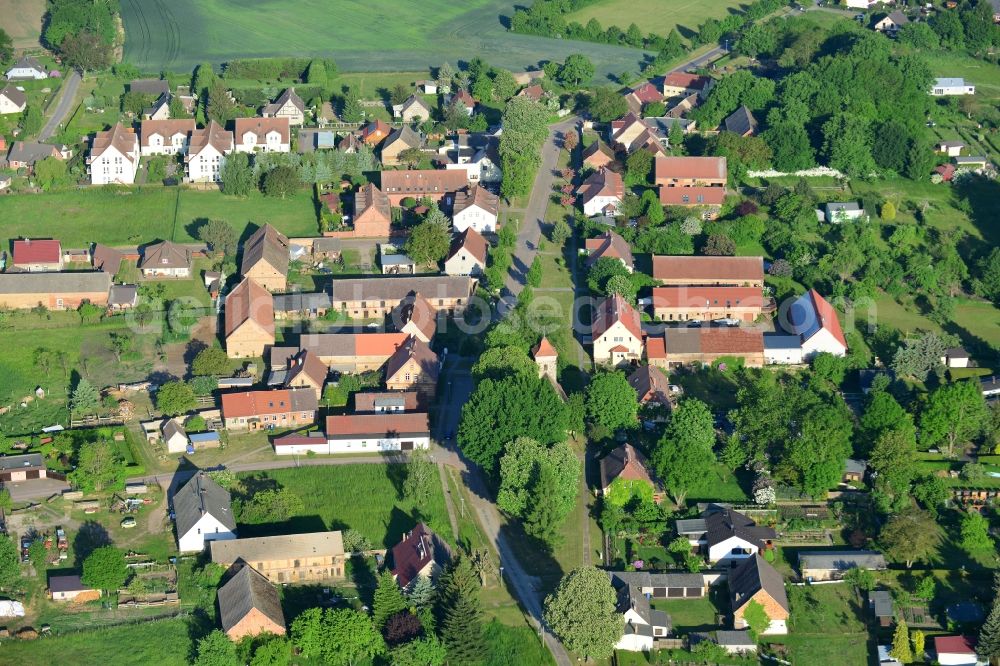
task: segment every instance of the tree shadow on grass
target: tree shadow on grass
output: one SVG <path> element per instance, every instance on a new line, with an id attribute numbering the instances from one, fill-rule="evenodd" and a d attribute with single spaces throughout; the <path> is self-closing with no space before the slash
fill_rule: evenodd
<path id="1" fill-rule="evenodd" d="M 82 567 L 84 560 L 96 549 L 113 543 L 110 535 L 104 526 L 97 522 L 89 519 L 82 524 L 74 539 L 73 545 L 74 551 L 74 563 L 77 568 Z"/>
<path id="2" fill-rule="evenodd" d="M 352 557 L 349 562 L 349 576 L 351 581 L 355 584 L 359 598 L 364 605 L 372 607 L 374 593 L 377 583 L 377 579 L 374 558 Z"/>

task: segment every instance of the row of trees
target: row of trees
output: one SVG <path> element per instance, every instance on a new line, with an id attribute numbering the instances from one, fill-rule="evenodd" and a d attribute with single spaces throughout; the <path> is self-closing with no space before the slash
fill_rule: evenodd
<path id="1" fill-rule="evenodd" d="M 103 69 L 110 64 L 116 36 L 116 22 L 120 9 L 118 0 L 95 3 L 88 0 L 50 0 L 47 4 L 46 20 L 42 37 L 45 44 L 60 54 L 68 65 L 78 67 L 84 70 Z"/>

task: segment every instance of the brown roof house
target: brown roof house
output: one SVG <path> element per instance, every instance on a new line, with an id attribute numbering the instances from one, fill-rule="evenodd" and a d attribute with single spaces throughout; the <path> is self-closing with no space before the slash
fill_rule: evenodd
<path id="1" fill-rule="evenodd" d="M 665 285 L 690 286 L 742 286 L 762 288 L 764 283 L 763 258 L 759 256 L 755 257 L 689 256 L 653 256 L 653 278 Z"/>
<path id="2" fill-rule="evenodd" d="M 758 123 L 750 111 L 746 106 L 741 106 L 726 118 L 723 125 L 725 131 L 731 132 L 737 134 L 742 137 L 748 137 L 756 134 Z"/>
<path id="3" fill-rule="evenodd" d="M 389 166 L 401 164 L 400 154 L 409 149 L 419 149 L 423 143 L 421 136 L 408 125 L 404 126 L 393 131 L 382 145 L 381 150 L 381 157 L 383 164 Z"/>
<path id="4" fill-rule="evenodd" d="M 788 633 L 787 622 L 790 612 L 790 608 L 781 574 L 757 553 L 740 561 L 730 570 L 728 581 L 735 629 L 745 629 L 748 625 L 744 618 L 744 614 L 751 603 L 756 603 L 762 606 L 770 621 L 769 627 L 760 633 L 764 635 L 779 635 Z"/>
<path id="5" fill-rule="evenodd" d="M 659 156 L 654 161 L 654 184 L 663 187 L 689 187 L 698 186 L 725 187 L 728 179 L 727 162 L 725 157 Z"/>
<path id="6" fill-rule="evenodd" d="M 244 637 L 268 633 L 285 636 L 286 631 L 284 617 L 278 593 L 268 579 L 248 564 L 244 563 L 237 573 L 218 590 L 218 600 L 220 612 L 220 618 L 223 630 L 231 640 L 238 641 Z"/>
<path id="7" fill-rule="evenodd" d="M 328 367 L 321 361 L 316 353 L 309 350 L 303 350 L 289 360 L 284 386 L 288 388 L 310 388 L 315 392 L 317 399 L 321 398 L 328 373 Z"/>
<path id="8" fill-rule="evenodd" d="M 364 127 L 361 131 L 361 139 L 366 145 L 375 146 L 379 144 L 388 136 L 391 131 L 391 127 L 385 122 L 377 118 Z"/>
<path id="9" fill-rule="evenodd" d="M 289 259 L 289 240 L 268 223 L 252 234 L 244 244 L 241 271 L 243 278 L 250 278 L 269 291 L 284 291 L 286 287 Z"/>
<path id="10" fill-rule="evenodd" d="M 620 294 L 613 294 L 596 305 L 593 312 L 592 325 L 593 355 L 596 364 L 609 364 L 615 366 L 637 361 L 641 358 L 643 346 L 640 315 Z"/>
<path id="11" fill-rule="evenodd" d="M 125 258 L 124 254 L 120 251 L 105 245 L 95 243 L 92 252 L 92 257 L 93 267 L 98 270 L 106 272 L 112 275 L 116 274 L 121 268 L 121 263 Z"/>
<path id="12" fill-rule="evenodd" d="M 724 359 L 741 359 L 746 367 L 763 367 L 765 360 L 765 337 L 762 330 L 757 329 L 730 327 L 703 327 L 696 328 L 670 328 L 665 331 L 663 336 L 651 336 L 647 338 L 646 347 L 647 358 L 650 364 L 665 368 L 692 365 L 710 365 Z"/>
<path id="13" fill-rule="evenodd" d="M 420 293 L 414 293 L 403 299 L 390 313 L 390 320 L 395 330 L 416 338 L 425 343 L 430 343 L 436 331 L 437 310 Z"/>
<path id="14" fill-rule="evenodd" d="M 221 170 L 227 156 L 234 151 L 234 134 L 211 119 L 205 128 L 193 130 L 187 152 L 184 158 L 186 182 L 219 182 Z"/>
<path id="15" fill-rule="evenodd" d="M 600 461 L 600 471 L 602 494 L 611 497 L 612 501 L 619 500 L 623 505 L 631 497 L 637 495 L 651 495 L 655 502 L 661 502 L 665 496 L 660 484 L 650 472 L 648 461 L 644 455 L 632 445 L 626 443 L 613 450 Z"/>
<path id="16" fill-rule="evenodd" d="M 399 205 L 403 199 L 408 198 L 419 199 L 423 197 L 428 197 L 439 203 L 446 195 L 450 195 L 468 186 L 467 172 L 463 170 L 432 170 L 408 170 L 386 171 L 381 172 L 381 182 L 382 190 L 389 198 L 392 205 Z"/>
<path id="17" fill-rule="evenodd" d="M 314 391 L 309 388 L 263 390 L 227 393 L 222 394 L 221 409 L 225 427 L 232 430 L 255 430 L 276 428 L 294 428 L 314 424 L 318 407 L 318 402 Z"/>
<path id="18" fill-rule="evenodd" d="M 401 541 L 391 549 L 393 564 L 391 571 L 396 581 L 405 591 L 419 575 L 433 580 L 452 559 L 452 553 L 448 544 L 423 523 L 418 523 L 411 532 L 404 534 Z"/>
<path id="19" fill-rule="evenodd" d="M 117 123 L 111 130 L 97 132 L 91 143 L 89 155 L 86 160 L 87 168 L 93 185 L 115 184 L 130 184 L 134 183 L 140 157 L 139 138 L 132 129 Z"/>
<path id="20" fill-rule="evenodd" d="M 453 208 L 453 228 L 455 232 L 461 232 L 470 227 L 480 234 L 496 232 L 499 204 L 499 197 L 480 185 L 475 185 L 470 188 L 456 192 Z"/>
<path id="21" fill-rule="evenodd" d="M 143 277 L 160 277 L 187 278 L 191 277 L 192 253 L 189 248 L 171 241 L 163 241 L 144 248 L 138 266 L 142 273 Z"/>
<path id="22" fill-rule="evenodd" d="M 170 119 L 166 120 L 146 120 L 141 123 L 140 132 L 140 152 L 142 156 L 163 155 L 174 155 L 185 152 L 191 135 L 196 128 L 195 119 Z"/>
<path id="23" fill-rule="evenodd" d="M 390 357 L 386 364 L 386 388 L 390 390 L 415 390 L 424 400 L 432 397 L 435 392 L 440 370 L 440 364 L 437 354 L 433 352 L 428 344 L 411 335 Z"/>
<path id="24" fill-rule="evenodd" d="M 468 227 L 462 232 L 456 235 L 453 240 L 451 249 L 444 263 L 444 272 L 448 275 L 464 275 L 479 276 L 485 271 L 489 245 L 485 238 L 472 227 Z"/>
<path id="25" fill-rule="evenodd" d="M 295 93 L 294 88 L 287 88 L 274 103 L 265 105 L 262 109 L 262 116 L 266 118 L 279 117 L 283 117 L 288 118 L 289 124 L 293 126 L 300 126 L 304 124 L 306 106 L 300 96 Z"/>
<path id="26" fill-rule="evenodd" d="M 246 278 L 225 297 L 225 341 L 227 354 L 232 358 L 253 357 L 262 357 L 267 346 L 275 344 L 273 298 L 271 294 L 252 279 Z"/>
<path id="27" fill-rule="evenodd" d="M 392 108 L 394 118 L 399 119 L 406 123 L 431 119 L 432 110 L 422 97 L 414 94 L 400 104 L 394 104 Z"/>
<path id="28" fill-rule="evenodd" d="M 624 184 L 621 175 L 606 168 L 602 168 L 587 178 L 577 191 L 584 214 L 589 217 L 600 215 L 614 215 L 618 214 L 624 195 Z"/>
<path id="29" fill-rule="evenodd" d="M 600 258 L 607 257 L 620 260 L 630 274 L 634 268 L 634 258 L 629 244 L 618 234 L 613 231 L 609 230 L 595 238 L 586 239 L 585 248 L 589 255 L 587 261 L 588 267 L 593 265 Z"/>
<path id="30" fill-rule="evenodd" d="M 272 118 L 236 118 L 234 126 L 235 151 L 240 152 L 290 152 L 290 125 L 288 117 L 276 117 Z"/>
<path id="31" fill-rule="evenodd" d="M 376 186 L 372 183 L 368 183 L 356 192 L 354 198 L 354 206 L 355 216 L 353 221 L 355 237 L 370 238 L 385 238 L 390 235 L 391 219 L 391 207 L 389 198 Z"/>
<path id="32" fill-rule="evenodd" d="M 0 274 L 0 307 L 15 309 L 30 309 L 40 305 L 50 310 L 62 310 L 75 309 L 85 302 L 102 306 L 107 305 L 111 278 L 108 273 L 100 272 L 68 271 L 70 272 L 24 272 Z"/>
<path id="33" fill-rule="evenodd" d="M 598 138 L 583 150 L 582 161 L 583 166 L 596 170 L 609 166 L 616 160 L 615 155 L 611 148 L 605 143 Z"/>
<path id="34" fill-rule="evenodd" d="M 636 392 L 638 401 L 642 405 L 654 404 L 669 408 L 671 404 L 668 376 L 659 368 L 648 364 L 639 367 L 629 375 L 628 382 Z"/>
<path id="35" fill-rule="evenodd" d="M 21 113 L 26 109 L 27 99 L 24 93 L 12 85 L 6 85 L 0 92 L 0 115 Z"/>

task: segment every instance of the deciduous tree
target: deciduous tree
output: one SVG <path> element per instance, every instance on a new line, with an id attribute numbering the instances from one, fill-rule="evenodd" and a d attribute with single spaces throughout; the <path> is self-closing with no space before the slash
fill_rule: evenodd
<path id="1" fill-rule="evenodd" d="M 624 372 L 620 371 L 601 372 L 595 376 L 587 388 L 586 409 L 588 420 L 611 431 L 635 428 L 638 414 L 638 399 L 635 389 L 630 385 Z"/>
<path id="2" fill-rule="evenodd" d="M 554 502 L 557 522 L 561 523 L 576 505 L 581 466 L 579 460 L 565 441 L 547 447 L 528 437 L 519 437 L 507 445 L 500 463 L 500 484 L 497 495 L 497 506 L 510 515 L 524 518 L 531 503 L 531 491 L 536 479 L 540 477 L 543 468 L 550 468 L 555 472 L 544 490 Z"/>
<path id="3" fill-rule="evenodd" d="M 568 649 L 587 658 L 604 659 L 611 655 L 617 642 L 620 638 L 623 618 L 617 611 L 617 596 L 606 573 L 593 567 L 579 567 L 564 577 L 555 591 L 545 599 L 544 617 L 547 623 Z"/>
<path id="4" fill-rule="evenodd" d="M 406 242 L 405 249 L 408 256 L 418 264 L 427 265 L 438 262 L 446 256 L 449 250 L 451 242 L 449 230 L 445 225 L 432 220 L 426 220 L 415 227 Z"/>
<path id="5" fill-rule="evenodd" d="M 907 568 L 911 568 L 915 561 L 924 559 L 936 546 L 940 539 L 940 528 L 928 512 L 912 509 L 903 513 L 897 514 L 886 523 L 879 535 L 879 541 L 893 558 L 904 562 Z"/>
<path id="6" fill-rule="evenodd" d="M 715 441 L 714 420 L 708 406 L 697 399 L 690 398 L 681 402 L 672 415 L 663 436 L 652 453 L 652 461 L 660 477 L 678 505 L 683 503 L 688 491 L 706 476 L 715 462 L 715 457 L 712 449 Z"/>
<path id="7" fill-rule="evenodd" d="M 221 376 L 226 374 L 230 371 L 231 363 L 229 358 L 225 351 L 216 347 L 209 347 L 199 352 L 192 361 L 191 369 L 193 374 L 197 376 Z"/>
<path id="8" fill-rule="evenodd" d="M 216 629 L 197 642 L 197 656 L 194 662 L 195 666 L 239 666 L 241 662 L 237 654 L 237 647 L 223 631 Z"/>
<path id="9" fill-rule="evenodd" d="M 96 549 L 87 556 L 83 563 L 82 582 L 91 587 L 109 593 L 115 593 L 124 586 L 129 574 L 124 552 L 113 546 L 103 546 Z"/>
<path id="10" fill-rule="evenodd" d="M 936 389 L 931 393 L 926 406 L 920 416 L 921 436 L 924 443 L 930 446 L 943 445 L 948 455 L 953 455 L 958 446 L 968 442 L 981 434 L 989 421 L 989 413 L 977 382 L 970 380 L 963 380 L 951 384 L 947 384 Z"/>
<path id="11" fill-rule="evenodd" d="M 174 416 L 186 413 L 193 410 L 197 403 L 194 392 L 189 385 L 182 381 L 177 380 L 165 383 L 156 391 L 156 406 L 164 415 Z"/>
<path id="12" fill-rule="evenodd" d="M 17 546 L 7 534 L 0 536 L 0 588 L 11 588 L 20 578 L 20 558 Z"/>

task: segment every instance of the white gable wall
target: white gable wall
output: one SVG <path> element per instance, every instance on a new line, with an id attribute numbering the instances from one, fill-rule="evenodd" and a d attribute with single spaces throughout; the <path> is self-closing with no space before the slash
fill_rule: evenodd
<path id="1" fill-rule="evenodd" d="M 758 551 L 758 547 L 754 544 L 743 539 L 737 536 L 733 536 L 709 548 L 709 563 L 727 563 L 744 559 L 753 555 Z"/>
<path id="2" fill-rule="evenodd" d="M 236 535 L 211 514 L 206 513 L 201 518 L 185 535 L 179 535 L 178 548 L 180 552 L 199 552 L 204 550 L 205 542 L 215 540 L 226 540 L 235 539 Z"/>
<path id="3" fill-rule="evenodd" d="M 820 352 L 827 352 L 841 357 L 846 355 L 846 348 L 834 337 L 830 331 L 824 328 L 820 328 L 810 337 L 802 342 L 802 354 L 804 359 L 808 360 Z"/>

